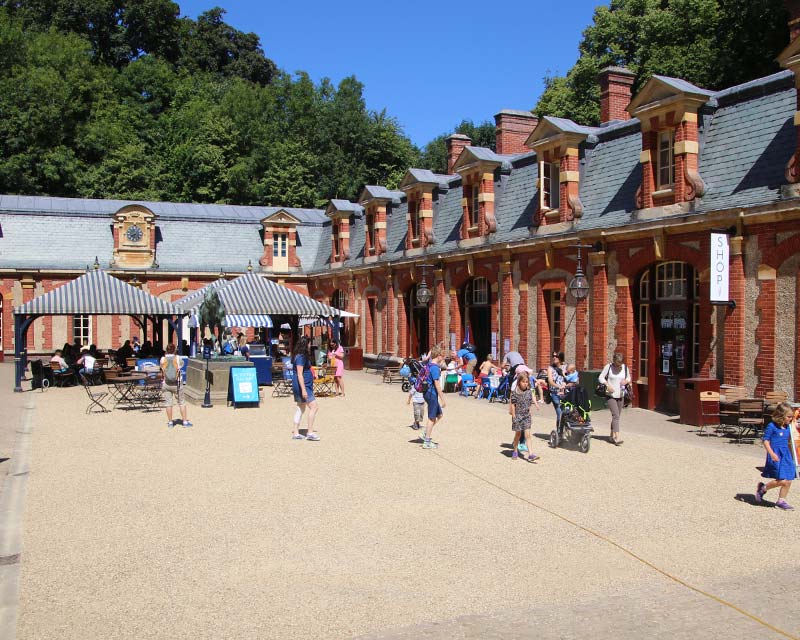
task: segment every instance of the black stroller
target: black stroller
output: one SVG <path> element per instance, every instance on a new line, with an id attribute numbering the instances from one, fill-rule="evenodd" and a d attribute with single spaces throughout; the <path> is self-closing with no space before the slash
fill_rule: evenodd
<path id="1" fill-rule="evenodd" d="M 403 392 L 406 393 L 415 385 L 417 377 L 423 368 L 422 363 L 417 360 L 408 357 L 404 362 L 400 372 L 403 377 L 403 381 L 401 387 Z M 406 374 L 405 368 L 408 370 Z"/>
<path id="2" fill-rule="evenodd" d="M 550 433 L 549 443 L 552 448 L 556 448 L 566 440 L 577 446 L 581 452 L 585 453 L 589 451 L 593 428 L 591 422 L 591 403 L 585 388 L 576 386 L 568 389 L 564 397 L 561 401 L 561 407 L 562 411 L 560 420 L 556 429 Z"/>

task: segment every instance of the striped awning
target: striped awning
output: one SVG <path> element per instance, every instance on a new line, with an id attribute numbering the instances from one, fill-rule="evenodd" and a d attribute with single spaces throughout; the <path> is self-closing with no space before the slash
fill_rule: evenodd
<path id="1" fill-rule="evenodd" d="M 74 280 L 63 285 L 24 304 L 14 308 L 14 315 L 81 315 L 85 314 L 106 315 L 183 315 L 183 311 L 177 308 L 170 303 L 147 293 L 142 290 L 112 276 L 100 269 L 91 270 Z"/>
<path id="2" fill-rule="evenodd" d="M 273 324 L 269 315 L 263 314 L 226 314 L 225 319 L 225 327 L 253 327 L 258 328 L 262 327 L 267 328 L 272 328 Z"/>
<path id="3" fill-rule="evenodd" d="M 211 288 L 218 289 L 228 284 L 228 281 L 223 278 L 221 278 L 197 290 L 191 292 L 182 298 L 173 302 L 173 305 L 188 312 L 195 312 L 202 303 L 208 289 Z"/>
<path id="4" fill-rule="evenodd" d="M 324 304 L 308 296 L 272 281 L 263 276 L 253 273 L 247 273 L 232 280 L 218 290 L 218 294 L 228 314 L 256 314 L 318 316 L 327 317 L 345 316 L 345 312 Z"/>

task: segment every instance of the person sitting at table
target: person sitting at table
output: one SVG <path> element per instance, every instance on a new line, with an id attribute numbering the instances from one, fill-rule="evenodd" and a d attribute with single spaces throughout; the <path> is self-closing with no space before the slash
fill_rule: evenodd
<path id="1" fill-rule="evenodd" d="M 141 349 L 141 345 L 140 345 L 138 336 L 133 336 L 132 341 L 131 347 L 135 356 L 138 357 Z"/>
<path id="2" fill-rule="evenodd" d="M 81 356 L 75 364 L 80 367 L 78 371 L 79 375 L 89 381 L 90 381 L 91 377 L 94 372 L 96 358 L 92 356 L 87 348 L 84 348 L 81 353 Z"/>
<path id="3" fill-rule="evenodd" d="M 95 344 L 91 344 L 89 348 L 89 354 L 96 359 L 100 358 L 103 356 L 102 355 Z"/>
<path id="4" fill-rule="evenodd" d="M 63 351 L 59 349 L 55 351 L 54 355 L 50 358 L 50 363 L 56 363 L 59 368 L 55 371 L 58 373 L 64 373 L 69 371 L 69 366 L 66 361 L 63 357 Z"/>
<path id="5" fill-rule="evenodd" d="M 149 358 L 155 356 L 152 343 L 149 341 L 144 341 L 139 351 L 138 358 Z"/>
<path id="6" fill-rule="evenodd" d="M 130 340 L 126 340 L 120 349 L 117 350 L 116 355 L 116 361 L 120 366 L 125 367 L 127 366 L 127 359 L 134 356 L 132 347 L 131 346 Z"/>
<path id="7" fill-rule="evenodd" d="M 492 375 L 497 371 L 499 371 L 490 358 L 490 354 L 487 354 L 483 362 L 480 366 L 479 371 L 478 378 L 482 379 L 490 377 Z"/>

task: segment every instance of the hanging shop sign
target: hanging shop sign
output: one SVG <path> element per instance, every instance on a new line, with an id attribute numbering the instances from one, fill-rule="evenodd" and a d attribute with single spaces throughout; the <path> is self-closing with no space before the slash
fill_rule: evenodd
<path id="1" fill-rule="evenodd" d="M 729 280 L 730 264 L 729 259 L 730 251 L 728 234 L 724 233 L 711 233 L 710 272 L 711 270 L 710 285 L 710 298 L 711 302 L 729 302 Z"/>

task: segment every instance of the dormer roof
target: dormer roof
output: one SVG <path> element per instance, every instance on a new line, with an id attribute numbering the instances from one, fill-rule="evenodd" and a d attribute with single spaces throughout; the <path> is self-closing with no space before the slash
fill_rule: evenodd
<path id="1" fill-rule="evenodd" d="M 399 202 L 404 195 L 402 191 L 392 191 L 383 186 L 367 185 L 363 189 L 359 198 L 359 202 L 362 206 L 373 201 L 390 201 Z"/>
<path id="2" fill-rule="evenodd" d="M 331 218 L 339 216 L 342 214 L 354 214 L 358 217 L 362 217 L 363 209 L 359 204 L 343 199 L 331 199 L 326 209 L 326 215 Z"/>
<path id="3" fill-rule="evenodd" d="M 546 116 L 541 118 L 537 126 L 528 138 L 525 145 L 534 149 L 550 142 L 554 142 L 565 137 L 569 137 L 574 138 L 576 142 L 581 142 L 593 133 L 597 132 L 598 128 L 580 125 L 569 119 L 550 116 Z"/>
<path id="4" fill-rule="evenodd" d="M 281 209 L 276 212 L 265 217 L 261 221 L 262 224 L 296 225 L 300 223 L 300 220 L 285 209 Z"/>
<path id="5" fill-rule="evenodd" d="M 795 38 L 777 57 L 776 59 L 783 68 L 792 68 L 796 66 L 800 63 L 800 38 Z"/>
<path id="6" fill-rule="evenodd" d="M 447 187 L 452 176 L 437 174 L 427 169 L 410 168 L 407 172 L 400 184 L 400 189 L 404 191 L 412 187 L 419 185 L 427 185 Z"/>
<path id="7" fill-rule="evenodd" d="M 454 164 L 453 170 L 457 172 L 461 169 L 475 165 L 480 163 L 493 165 L 497 166 L 505 164 L 509 167 L 511 161 L 520 154 L 498 154 L 490 149 L 473 146 L 467 146 L 463 150 Z"/>
<path id="8" fill-rule="evenodd" d="M 653 75 L 641 90 L 633 98 L 626 109 L 632 116 L 637 117 L 648 111 L 680 102 L 698 107 L 706 102 L 714 93 L 699 87 L 685 80 L 657 75 Z"/>

